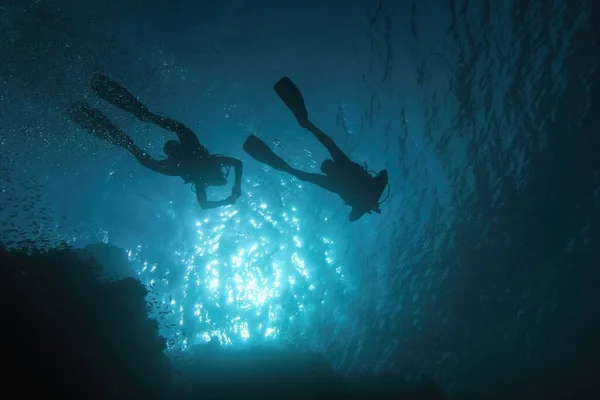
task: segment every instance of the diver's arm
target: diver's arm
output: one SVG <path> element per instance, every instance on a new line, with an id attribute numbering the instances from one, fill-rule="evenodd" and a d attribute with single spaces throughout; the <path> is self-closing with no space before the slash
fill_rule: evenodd
<path id="1" fill-rule="evenodd" d="M 315 135 L 322 145 L 326 147 L 334 161 L 343 163 L 352 161 L 349 158 L 335 143 L 331 137 L 330 137 L 313 124 L 312 122 L 308 121 L 306 128 Z"/>
<path id="2" fill-rule="evenodd" d="M 243 163 L 239 160 L 231 157 L 221 156 L 221 162 L 225 165 L 236 168 L 235 169 L 234 196 L 238 197 L 241 196 L 241 180 L 243 172 Z"/>
<path id="3" fill-rule="evenodd" d="M 233 205 L 235 202 L 235 196 L 230 196 L 226 199 L 215 201 L 208 201 L 205 189 L 196 185 L 196 194 L 197 200 L 199 204 L 202 209 L 211 209 L 221 207 L 227 205 Z"/>

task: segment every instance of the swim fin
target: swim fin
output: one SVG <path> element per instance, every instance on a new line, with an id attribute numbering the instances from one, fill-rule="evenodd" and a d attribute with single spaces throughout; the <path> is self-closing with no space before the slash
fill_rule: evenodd
<path id="1" fill-rule="evenodd" d="M 277 82 L 274 86 L 274 90 L 292 112 L 300 125 L 304 128 L 307 128 L 309 120 L 308 119 L 308 115 L 303 96 L 297 87 L 288 77 L 284 77 Z"/>
<path id="2" fill-rule="evenodd" d="M 138 100 L 135 96 L 122 86 L 108 77 L 99 73 L 94 73 L 91 79 L 91 88 L 100 98 L 121 109 L 130 113 L 142 121 L 146 121 L 150 119 L 149 115 L 150 113 L 146 106 Z"/>
<path id="3" fill-rule="evenodd" d="M 289 171 L 292 167 L 275 153 L 260 139 L 254 135 L 249 135 L 249 136 L 243 145 L 243 149 L 252 157 L 258 161 L 267 165 L 277 170 L 284 171 Z"/>
<path id="4" fill-rule="evenodd" d="M 83 102 L 78 102 L 73 104 L 67 112 L 73 122 L 74 122 L 89 133 L 99 138 L 110 142 L 115 145 L 126 148 L 133 144 L 133 140 L 109 120 L 104 114 L 87 103 Z"/>

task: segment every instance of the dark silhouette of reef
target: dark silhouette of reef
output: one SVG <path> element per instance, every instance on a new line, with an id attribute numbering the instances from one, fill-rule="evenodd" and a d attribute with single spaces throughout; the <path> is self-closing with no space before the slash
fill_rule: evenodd
<path id="1" fill-rule="evenodd" d="M 3 341 L 8 350 L 4 368 L 5 390 L 14 385 L 14 390 L 25 396 L 43 393 L 74 398 L 160 398 L 167 393 L 170 376 L 169 360 L 162 352 L 165 347 L 165 340 L 158 336 L 158 324 L 146 317 L 145 288 L 136 280 L 131 278 L 115 281 L 102 281 L 98 279 L 99 266 L 92 257 L 85 258 L 73 251 L 63 250 L 40 252 L 30 249 L 10 252 L 0 247 L 1 293 L 5 310 L 4 316 Z"/>
<path id="2" fill-rule="evenodd" d="M 114 246 L 94 246 L 89 252 L 65 248 L 48 251 L 26 248 L 9 250 L 0 244 L 0 289 L 4 311 L 2 335 L 4 370 L 2 376 L 4 392 L 16 391 L 23 397 L 55 395 L 61 398 L 144 399 L 304 398 L 397 399 L 438 399 L 442 398 L 432 381 L 411 382 L 396 376 L 343 378 L 333 372 L 328 363 L 314 356 L 283 349 L 259 348 L 223 352 L 218 345 L 209 344 L 169 358 L 164 352 L 166 340 L 158 335 L 158 322 L 148 318 L 147 289 L 129 274 L 122 264 L 115 275 L 115 268 L 105 268 L 96 260 L 120 260 Z"/>

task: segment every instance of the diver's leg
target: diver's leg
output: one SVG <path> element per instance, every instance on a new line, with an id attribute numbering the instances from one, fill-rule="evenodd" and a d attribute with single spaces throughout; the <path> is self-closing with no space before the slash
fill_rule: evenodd
<path id="1" fill-rule="evenodd" d="M 326 147 L 334 161 L 342 163 L 350 162 L 350 160 L 343 152 L 335 143 L 331 137 L 330 137 L 313 124 L 312 122 L 308 121 L 306 128 L 311 132 L 312 132 L 322 145 Z"/>
<path id="2" fill-rule="evenodd" d="M 324 189 L 334 193 L 338 193 L 332 179 L 325 175 L 313 173 L 306 172 L 292 168 L 290 168 L 284 172 L 286 172 L 293 176 L 302 181 L 311 183 Z"/>
<path id="3" fill-rule="evenodd" d="M 146 162 L 151 158 L 149 154 L 147 153 L 142 149 L 136 145 L 132 143 L 131 144 L 125 147 L 134 157 L 138 161 L 142 164 Z"/>
<path id="4" fill-rule="evenodd" d="M 188 127 L 176 120 L 158 115 L 152 112 L 130 92 L 125 88 L 113 80 L 102 74 L 97 73 L 92 76 L 91 83 L 92 90 L 101 98 L 119 108 L 130 113 L 142 121 L 153 123 L 176 134 L 183 147 L 188 148 L 200 149 L 201 152 L 209 153 L 200 143 L 197 137 Z"/>
<path id="5" fill-rule="evenodd" d="M 169 160 L 159 160 L 153 159 L 150 155 L 134 144 L 132 143 L 125 148 L 134 156 L 141 165 L 153 171 L 164 175 L 171 176 L 181 176 L 181 170 L 178 165 L 179 164 L 174 163 Z"/>
<path id="6" fill-rule="evenodd" d="M 199 140 L 192 130 L 184 124 L 174 119 L 162 116 L 149 112 L 148 112 L 146 121 L 154 124 L 177 135 L 182 147 L 192 149 L 200 149 L 200 151 L 204 152 L 208 155 L 208 150 L 203 146 L 201 144 Z"/>

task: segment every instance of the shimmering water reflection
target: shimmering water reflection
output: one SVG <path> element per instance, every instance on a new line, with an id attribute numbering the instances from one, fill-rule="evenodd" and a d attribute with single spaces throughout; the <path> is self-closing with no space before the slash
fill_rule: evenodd
<path id="1" fill-rule="evenodd" d="M 296 207 L 280 208 L 278 212 L 265 201 L 250 202 L 243 216 L 235 206 L 225 208 L 215 216 L 192 222 L 188 227 L 195 245 L 190 249 L 176 249 L 172 255 L 174 262 L 170 265 L 142 262 L 143 250 L 129 252 L 131 259 L 140 264 L 139 278 L 153 288 L 155 308 L 153 312 L 162 324 L 161 334 L 171 338 L 169 347 L 178 349 L 215 339 L 224 345 L 246 342 L 252 340 L 260 341 L 277 339 L 282 332 L 282 328 L 298 317 L 306 317 L 309 309 L 314 313 L 315 305 L 322 305 L 325 294 L 325 281 L 331 281 L 331 276 L 340 276 L 343 268 L 336 260 L 333 240 L 318 233 L 328 231 L 327 221 L 321 221 L 323 225 L 315 227 L 313 222 L 305 224 Z"/>

